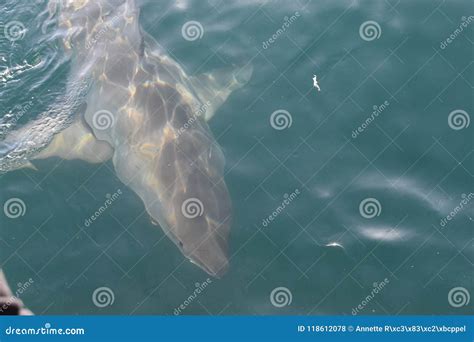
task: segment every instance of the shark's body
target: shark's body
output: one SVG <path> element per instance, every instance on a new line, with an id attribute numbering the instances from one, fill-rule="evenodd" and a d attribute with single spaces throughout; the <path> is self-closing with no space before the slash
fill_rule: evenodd
<path id="1" fill-rule="evenodd" d="M 81 159 L 91 162 L 102 162 L 112 158 L 117 177 L 141 198 L 147 211 L 186 257 L 213 276 L 220 277 L 228 268 L 228 237 L 231 221 L 231 202 L 223 177 L 224 158 L 205 121 L 210 118 L 231 92 L 247 82 L 251 74 L 251 68 L 247 67 L 233 73 L 206 74 L 198 78 L 188 77 L 180 66 L 163 52 L 153 40 L 141 31 L 138 22 L 138 10 L 132 0 L 63 0 L 59 6 L 59 28 L 65 32 L 64 44 L 73 61 L 71 76 L 77 80 L 91 80 L 84 109 L 73 123 L 51 139 L 49 146 L 29 159 L 57 156 L 66 159 Z M 15 151 L 15 140 L 11 138 L 4 148 L 3 157 Z M 0 169 L 2 163 L 0 148 Z"/>

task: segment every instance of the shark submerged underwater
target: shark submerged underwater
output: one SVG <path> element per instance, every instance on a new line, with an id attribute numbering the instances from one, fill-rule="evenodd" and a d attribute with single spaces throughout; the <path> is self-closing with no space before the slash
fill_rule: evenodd
<path id="1" fill-rule="evenodd" d="M 87 90 L 82 102 L 75 101 L 79 94 L 66 102 L 76 114 L 47 115 L 10 132 L 0 143 L 0 172 L 6 172 L 30 165 L 32 160 L 59 157 L 65 159 L 80 159 L 90 163 L 100 163 L 111 159 L 118 178 L 141 198 L 148 213 L 187 258 L 212 276 L 221 277 L 228 268 L 228 240 L 232 216 L 232 205 L 224 179 L 224 157 L 206 123 L 232 92 L 248 82 L 253 71 L 250 65 L 230 71 L 222 71 L 191 77 L 149 36 L 138 26 L 139 11 L 133 0 L 63 0 L 50 2 L 50 13 L 58 16 L 58 32 L 61 32 L 66 53 L 70 54 L 72 63 L 70 74 L 72 93 L 82 94 L 81 81 L 87 82 Z"/>

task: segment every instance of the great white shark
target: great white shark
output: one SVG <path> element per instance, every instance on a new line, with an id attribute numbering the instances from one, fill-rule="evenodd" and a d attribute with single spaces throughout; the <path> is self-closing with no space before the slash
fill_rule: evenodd
<path id="1" fill-rule="evenodd" d="M 51 119 L 50 113 L 11 132 L 0 143 L 0 171 L 5 172 L 31 165 L 31 160 L 55 157 L 66 159 L 79 159 L 92 163 L 100 163 L 111 159 L 118 178 L 141 198 L 148 213 L 188 259 L 212 276 L 221 277 L 229 267 L 228 252 L 228 238 L 232 220 L 232 205 L 224 179 L 224 156 L 206 123 L 234 90 L 238 89 L 248 82 L 252 73 L 251 65 L 208 73 L 195 77 L 189 76 L 177 62 L 151 37 L 142 30 L 139 24 L 139 10 L 133 0 L 55 0 L 50 2 L 50 13 L 58 17 L 58 30 L 61 34 L 65 50 L 71 57 L 72 65 L 70 73 L 72 98 L 68 102 L 68 109 L 75 112 L 73 116 L 63 111 Z M 86 94 L 81 101 L 77 100 L 85 89 Z"/>

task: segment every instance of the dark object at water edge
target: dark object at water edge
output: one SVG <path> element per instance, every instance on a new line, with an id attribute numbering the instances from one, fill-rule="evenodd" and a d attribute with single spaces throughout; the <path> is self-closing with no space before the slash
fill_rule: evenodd
<path id="1" fill-rule="evenodd" d="M 5 277 L 2 270 L 0 270 L 0 315 L 32 315 L 32 312 L 25 307 L 20 299 L 14 296 L 9 287 Z"/>

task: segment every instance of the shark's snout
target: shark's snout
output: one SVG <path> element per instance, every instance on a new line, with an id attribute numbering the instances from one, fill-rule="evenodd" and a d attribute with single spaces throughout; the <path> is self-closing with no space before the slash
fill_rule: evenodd
<path id="1" fill-rule="evenodd" d="M 217 278 L 221 278 L 229 269 L 229 263 L 227 255 L 227 252 L 223 250 L 211 252 L 208 247 L 213 248 L 215 247 L 211 246 L 205 246 L 204 248 L 200 248 L 194 251 L 188 256 L 190 261 L 194 264 L 198 266 L 210 275 Z"/>
<path id="2" fill-rule="evenodd" d="M 212 276 L 219 278 L 223 276 L 227 271 L 229 267 L 228 252 L 228 238 L 231 222 L 231 212 L 230 199 L 225 186 L 217 189 L 211 187 L 201 188 L 201 196 L 202 200 L 197 197 L 193 197 L 181 200 L 177 199 L 175 203 L 177 211 L 175 232 L 179 246 L 183 253 L 190 261 L 198 266 Z"/>
<path id="3" fill-rule="evenodd" d="M 229 227 L 217 227 L 207 226 L 200 228 L 209 231 L 201 240 L 191 244 L 192 245 L 183 245 L 183 253 L 188 257 L 190 261 L 198 266 L 212 276 L 220 279 L 228 270 L 229 266 L 227 237 L 222 237 L 217 233 L 211 231 L 214 229 L 219 229 L 228 231 Z M 225 225 L 228 223 L 222 223 Z"/>

